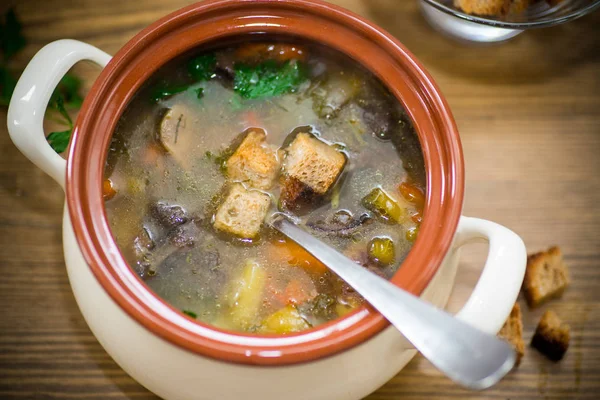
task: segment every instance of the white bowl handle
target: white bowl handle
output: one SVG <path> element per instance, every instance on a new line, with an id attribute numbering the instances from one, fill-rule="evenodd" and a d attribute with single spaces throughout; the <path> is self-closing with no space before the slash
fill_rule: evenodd
<path id="1" fill-rule="evenodd" d="M 524 276 L 526 264 L 526 248 L 521 238 L 510 230 L 498 224 L 486 220 L 461 216 L 456 237 L 457 247 L 478 241 L 489 241 L 489 250 L 487 260 L 483 270 L 472 294 L 464 306 L 457 314 L 458 318 L 483 331 L 494 334 L 498 332 L 508 317 L 519 293 Z"/>
<path id="2" fill-rule="evenodd" d="M 11 139 L 19 150 L 31 161 L 50 176 L 64 188 L 65 184 L 66 161 L 51 148 L 46 140 L 43 128 L 44 115 L 52 93 L 62 78 L 74 64 L 82 60 L 90 60 L 103 67 L 110 61 L 111 57 L 102 51 L 90 45 L 74 40 L 58 40 L 47 45 L 40 50 L 29 63 L 18 81 L 9 105 L 8 116 L 8 128 Z"/>

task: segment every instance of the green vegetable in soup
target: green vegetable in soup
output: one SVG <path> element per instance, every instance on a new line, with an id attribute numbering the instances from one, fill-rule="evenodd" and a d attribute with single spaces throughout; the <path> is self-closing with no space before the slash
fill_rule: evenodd
<path id="1" fill-rule="evenodd" d="M 182 313 L 192 318 L 197 318 L 197 314 L 195 312 L 188 310 L 182 310 Z"/>
<path id="2" fill-rule="evenodd" d="M 385 191 L 380 188 L 374 188 L 363 200 L 363 205 L 368 209 L 377 213 L 381 218 L 390 223 L 399 223 L 404 214 L 404 211 L 393 198 L 388 195 Z"/>
<path id="3" fill-rule="evenodd" d="M 200 99 L 204 97 L 204 88 L 200 87 L 196 89 L 195 90 L 195 91 L 197 99 Z"/>
<path id="4" fill-rule="evenodd" d="M 418 227 L 414 227 L 412 228 L 411 228 L 406 231 L 406 239 L 410 242 L 412 243 L 413 242 L 416 240 L 418 235 L 419 229 Z"/>
<path id="5" fill-rule="evenodd" d="M 324 320 L 328 320 L 335 317 L 336 311 L 335 307 L 336 305 L 336 299 L 332 296 L 328 294 L 324 293 L 320 293 L 312 299 L 301 307 L 303 312 L 317 318 Z"/>
<path id="6" fill-rule="evenodd" d="M 208 54 L 203 54 L 196 57 L 191 60 L 188 65 L 188 69 L 189 75 L 197 81 L 203 81 L 208 80 L 214 75 L 214 71 L 216 66 L 216 57 L 214 53 L 210 53 Z"/>
<path id="7" fill-rule="evenodd" d="M 240 328 L 246 330 L 252 326 L 257 315 L 262 302 L 263 292 L 267 277 L 266 272 L 263 267 L 254 260 L 248 260 L 244 266 L 240 277 L 233 282 L 229 296 L 230 316 L 231 322 Z"/>
<path id="8" fill-rule="evenodd" d="M 302 317 L 294 305 L 289 305 L 267 317 L 261 324 L 258 331 L 264 333 L 270 333 L 283 334 L 302 331 L 311 327 L 311 325 L 305 320 Z"/>
<path id="9" fill-rule="evenodd" d="M 395 258 L 395 249 L 394 242 L 390 238 L 384 237 L 375 237 L 369 242 L 368 247 L 368 254 L 370 259 L 380 264 L 385 265 L 389 265 L 394 262 Z"/>
<path id="10" fill-rule="evenodd" d="M 156 88 L 153 92 L 151 96 L 151 100 L 155 103 L 159 102 L 161 100 L 166 99 L 176 94 L 181 93 L 189 89 L 189 85 L 179 85 L 175 86 L 165 86 Z"/>
<path id="11" fill-rule="evenodd" d="M 244 98 L 252 99 L 270 97 L 276 96 L 297 91 L 298 87 L 303 83 L 306 78 L 305 74 L 299 63 L 295 61 L 288 61 L 282 64 L 278 63 L 273 60 L 268 60 L 255 66 L 240 64 L 235 64 L 234 90 Z"/>

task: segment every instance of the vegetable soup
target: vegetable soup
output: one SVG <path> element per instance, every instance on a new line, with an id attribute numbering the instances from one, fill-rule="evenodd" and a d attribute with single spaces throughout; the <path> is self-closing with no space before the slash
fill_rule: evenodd
<path id="1" fill-rule="evenodd" d="M 289 42 L 242 42 L 189 54 L 171 61 L 154 74 L 134 96 L 118 123 L 113 136 L 106 165 L 103 190 L 110 227 L 125 258 L 142 280 L 160 297 L 190 317 L 221 328 L 246 332 L 283 334 L 301 331 L 344 315 L 364 303 L 360 295 L 299 246 L 268 227 L 268 218 L 279 212 L 374 273 L 389 278 L 396 272 L 418 235 L 425 199 L 425 172 L 419 141 L 401 104 L 374 75 L 344 55 L 317 44 Z"/>

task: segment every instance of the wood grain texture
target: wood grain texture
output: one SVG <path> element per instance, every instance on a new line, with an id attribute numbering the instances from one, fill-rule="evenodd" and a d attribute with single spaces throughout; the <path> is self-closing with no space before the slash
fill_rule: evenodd
<path id="1" fill-rule="evenodd" d="M 528 343 L 543 309 L 552 308 L 573 327 L 571 347 L 562 363 L 551 363 L 528 346 L 521 367 L 491 390 L 473 394 L 457 387 L 436 370 L 421 356 L 367 400 L 418 399 L 591 399 L 600 397 L 600 193 L 600 12 L 559 27 L 528 32 L 505 44 L 490 46 L 467 46 L 450 41 L 433 31 L 423 20 L 414 1 L 382 0 L 337 0 L 339 4 L 370 18 L 400 39 L 428 68 L 450 103 L 461 132 L 467 168 L 465 215 L 486 218 L 505 225 L 520 234 L 531 252 L 556 244 L 561 246 L 572 275 L 572 283 L 562 299 L 530 312 L 523 301 L 525 339 Z M 157 399 L 126 375 L 104 351 L 87 328 L 74 300 L 65 271 L 61 245 L 61 219 L 63 195 L 59 187 L 21 155 L 10 142 L 4 123 L 0 130 L 0 399 Z M 22 68 L 38 49 L 54 39 L 71 38 L 82 40 L 113 54 L 136 32 L 162 16 L 191 2 L 182 0 L 146 0 L 142 2 L 117 0 L 18 0 L 16 4 L 29 45 L 15 60 L 13 68 Z M 450 305 L 455 311 L 464 303 L 478 277 L 486 246 L 465 247 L 458 280 Z M 88 87 L 97 72 L 89 66 L 77 66 L 78 73 L 87 77 Z M 7 110 L 0 110 L 0 119 L 5 120 Z"/>

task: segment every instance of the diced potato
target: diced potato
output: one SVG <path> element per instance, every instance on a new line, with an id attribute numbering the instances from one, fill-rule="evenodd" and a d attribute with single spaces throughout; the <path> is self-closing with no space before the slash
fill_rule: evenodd
<path id="1" fill-rule="evenodd" d="M 346 104 L 359 93 L 361 82 L 355 77 L 351 77 L 338 75 L 331 78 L 313 90 L 312 94 L 314 111 L 322 118 L 330 119 L 335 117 Z"/>
<path id="2" fill-rule="evenodd" d="M 256 323 L 262 301 L 263 293 L 267 278 L 267 274 L 263 267 L 254 260 L 248 260 L 243 269 L 241 276 L 233 282 L 228 299 L 230 308 L 229 316 L 232 323 L 242 330 L 246 330 Z"/>
<path id="3" fill-rule="evenodd" d="M 265 333 L 270 333 L 283 334 L 302 331 L 311 327 L 302 317 L 294 305 L 289 305 L 267 317 L 262 323 L 260 328 L 260 332 Z"/>
<path id="4" fill-rule="evenodd" d="M 363 205 L 367 208 L 377 213 L 386 221 L 392 223 L 399 223 L 405 213 L 405 211 L 393 198 L 380 188 L 374 188 L 363 200 Z"/>
<path id="5" fill-rule="evenodd" d="M 247 190 L 240 184 L 234 184 L 230 190 L 228 195 L 217 211 L 213 225 L 217 230 L 237 236 L 241 238 L 251 239 L 256 237 L 267 214 L 270 204 L 270 197 L 265 193 L 254 190 Z"/>
<path id="6" fill-rule="evenodd" d="M 226 162 L 227 175 L 231 180 L 244 182 L 252 187 L 265 190 L 271 188 L 279 169 L 279 162 L 276 150 L 266 144 L 266 134 L 264 130 L 256 129 L 252 129 L 247 135 L 231 157 Z"/>

